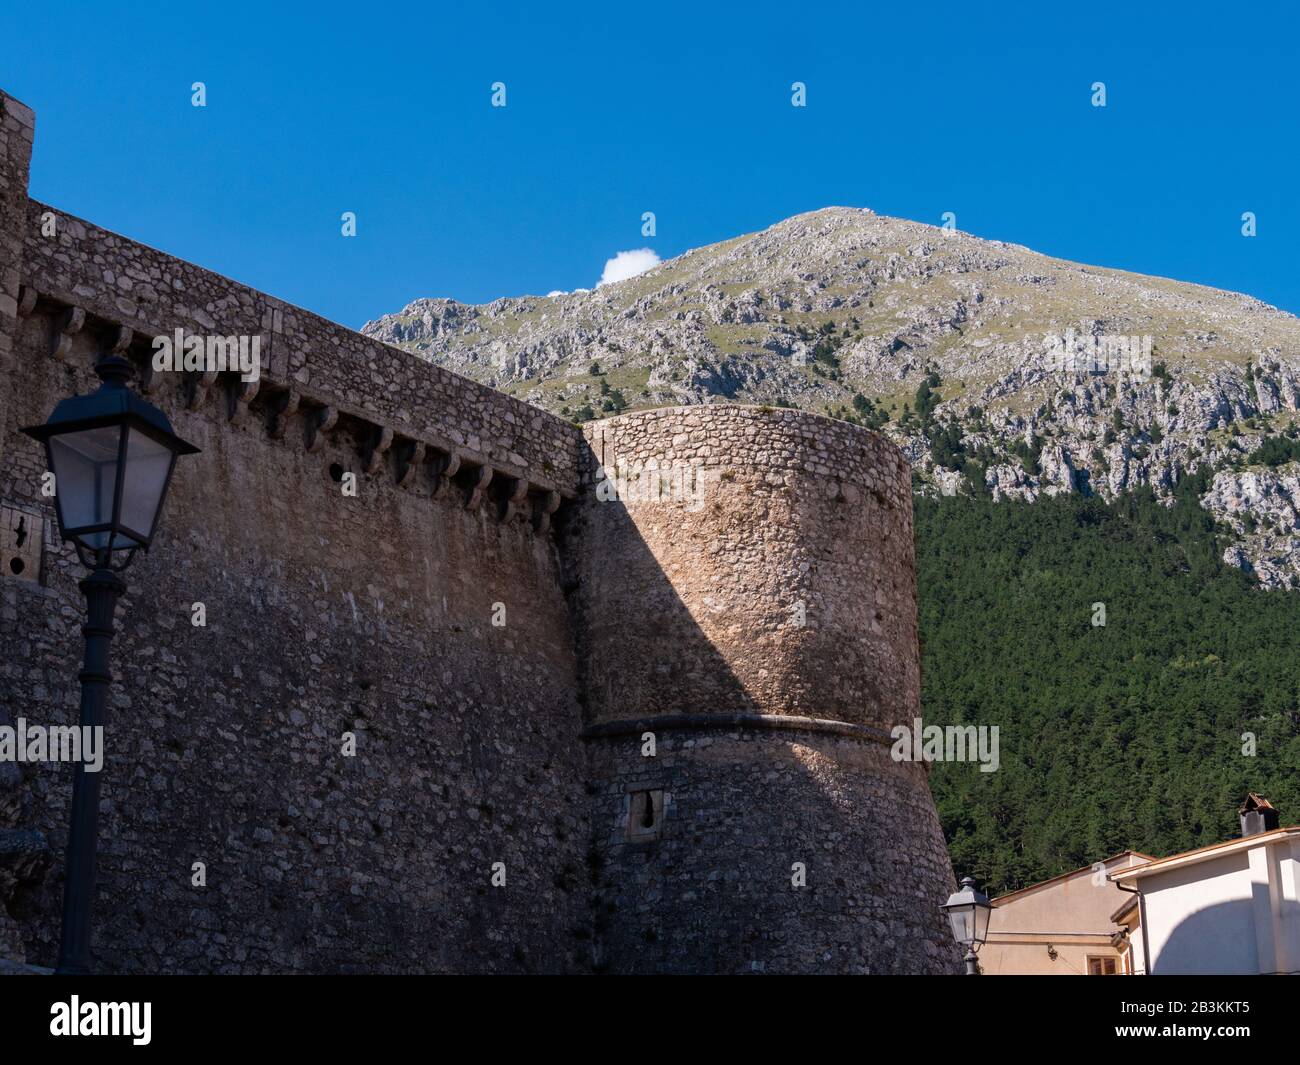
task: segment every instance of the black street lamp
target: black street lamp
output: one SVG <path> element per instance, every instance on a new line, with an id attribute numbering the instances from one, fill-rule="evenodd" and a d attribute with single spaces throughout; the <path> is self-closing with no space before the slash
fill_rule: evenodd
<path id="1" fill-rule="evenodd" d="M 990 899 L 976 888 L 972 877 L 964 877 L 961 882 L 959 890 L 951 895 L 941 908 L 947 916 L 955 939 L 958 944 L 966 948 L 965 963 L 967 975 L 978 975 L 977 951 L 986 940 L 992 905 Z"/>
<path id="2" fill-rule="evenodd" d="M 97 729 L 104 725 L 108 692 L 112 679 L 109 660 L 115 605 L 127 586 L 118 574 L 130 564 L 137 549 L 149 549 L 177 457 L 200 450 L 177 437 L 164 413 L 126 387 L 134 368 L 125 358 L 102 357 L 94 368 L 102 383 L 97 392 L 60 401 L 45 424 L 21 430 L 45 445 L 48 469 L 54 474 L 56 507 L 61 536 L 73 542 L 81 562 L 92 572 L 78 584 L 87 602 L 84 665 L 78 676 L 81 684 L 80 725 Z M 61 941 L 56 973 L 89 973 L 90 922 L 96 867 L 99 773 L 88 771 L 84 762 L 74 770 L 71 819 L 66 862 Z"/>

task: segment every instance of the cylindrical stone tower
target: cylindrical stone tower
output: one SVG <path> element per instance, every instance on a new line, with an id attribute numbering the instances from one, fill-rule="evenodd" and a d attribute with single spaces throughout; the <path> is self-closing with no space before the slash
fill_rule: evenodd
<path id="1" fill-rule="evenodd" d="M 890 727 L 919 717 L 919 670 L 910 470 L 901 453 L 883 437 L 841 422 L 786 409 L 707 406 L 638 412 L 586 426 L 592 461 L 589 485 L 571 523 L 567 562 L 578 635 L 593 795 L 596 964 L 611 972 L 951 972 L 959 956 L 938 908 L 955 885 L 923 765 L 892 760 Z"/>

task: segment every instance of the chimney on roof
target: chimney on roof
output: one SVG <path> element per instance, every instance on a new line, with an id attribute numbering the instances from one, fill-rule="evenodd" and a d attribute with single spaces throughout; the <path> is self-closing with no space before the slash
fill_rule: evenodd
<path id="1" fill-rule="evenodd" d="M 1254 793 L 1248 793 L 1246 800 L 1239 809 L 1242 838 L 1273 830 L 1279 827 L 1279 812 L 1264 798 Z"/>

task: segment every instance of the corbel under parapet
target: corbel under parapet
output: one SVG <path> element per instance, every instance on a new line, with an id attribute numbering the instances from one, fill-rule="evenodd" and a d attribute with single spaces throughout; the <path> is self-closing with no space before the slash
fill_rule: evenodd
<path id="1" fill-rule="evenodd" d="M 295 389 L 289 389 L 274 400 L 270 406 L 273 416 L 272 423 L 269 428 L 269 436 L 274 439 L 283 439 L 285 434 L 288 422 L 296 412 L 299 406 L 301 398 L 300 393 Z"/>
<path id="2" fill-rule="evenodd" d="M 492 480 L 494 471 L 490 465 L 485 464 L 479 468 L 477 478 L 470 492 L 465 506 L 468 511 L 476 511 L 481 506 L 483 499 Z"/>
<path id="3" fill-rule="evenodd" d="M 20 289 L 17 307 L 17 313 L 19 317 L 29 317 L 34 310 L 39 295 L 36 289 L 31 286 L 23 285 Z"/>
<path id="4" fill-rule="evenodd" d="M 527 496 L 529 485 L 527 478 L 518 477 L 514 478 L 505 502 L 502 514 L 502 521 L 508 523 L 517 515 Z"/>
<path id="5" fill-rule="evenodd" d="M 371 475 L 377 471 L 384 460 L 384 456 L 391 447 L 394 437 L 393 428 L 386 426 L 380 426 L 377 430 L 371 442 L 362 453 L 362 472 L 367 475 Z"/>
<path id="6" fill-rule="evenodd" d="M 534 527 L 538 534 L 545 535 L 551 526 L 552 517 L 559 507 L 562 501 L 561 492 L 554 490 L 550 490 L 545 494 L 537 511 L 534 522 Z"/>
<path id="7" fill-rule="evenodd" d="M 51 343 L 51 356 L 61 361 L 65 359 L 71 348 L 72 337 L 83 329 L 87 315 L 83 308 L 75 306 L 68 306 L 55 318 L 54 331 Z"/>
<path id="8" fill-rule="evenodd" d="M 422 441 L 416 440 L 403 443 L 396 452 L 397 460 L 397 487 L 409 487 L 414 483 L 417 475 L 424 462 L 427 445 Z"/>
<path id="9" fill-rule="evenodd" d="M 110 333 L 109 354 L 121 356 L 125 356 L 134 340 L 135 334 L 133 328 L 123 325 L 116 325 Z"/>
<path id="10" fill-rule="evenodd" d="M 459 470 L 461 463 L 461 457 L 459 452 L 454 450 L 447 453 L 441 463 L 435 475 L 435 483 L 432 498 L 441 499 L 446 497 L 453 479 Z"/>
<path id="11" fill-rule="evenodd" d="M 187 409 L 193 410 L 201 408 L 206 401 L 212 387 L 216 383 L 218 375 L 217 370 L 207 370 L 201 373 L 188 373 L 185 378 L 185 392 Z"/>
<path id="12" fill-rule="evenodd" d="M 326 405 L 318 408 L 306 417 L 305 440 L 305 450 L 309 453 L 315 453 L 322 447 L 327 433 L 337 424 L 339 416 L 338 408 L 331 405 Z"/>
<path id="13" fill-rule="evenodd" d="M 231 391 L 228 414 L 228 420 L 231 425 L 241 425 L 245 420 L 251 403 L 260 390 L 260 378 L 252 381 L 237 379 Z"/>

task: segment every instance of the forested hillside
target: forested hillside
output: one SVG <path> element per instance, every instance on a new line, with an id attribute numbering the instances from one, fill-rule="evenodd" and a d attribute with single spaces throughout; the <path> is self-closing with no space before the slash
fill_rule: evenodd
<path id="1" fill-rule="evenodd" d="M 1196 502 L 1206 485 L 1193 475 L 1180 484 L 1174 507 L 1159 504 L 1147 489 L 1110 501 L 1073 495 L 1024 503 L 966 497 L 916 499 L 925 723 L 1000 725 L 1001 768 L 986 774 L 973 764 L 936 764 L 931 782 L 958 876 L 973 874 L 993 893 L 1014 889 L 1132 847 L 1159 856 L 1212 843 L 1238 833 L 1235 808 L 1248 789 L 1265 794 L 1281 809 L 1283 825 L 1300 821 L 1300 592 L 1263 591 L 1237 569 L 1223 564 L 1213 519 Z M 1243 755 L 1244 732 L 1256 736 L 1256 757 Z M 1105 604 L 1105 626 L 1094 626 L 1095 603 Z"/>

